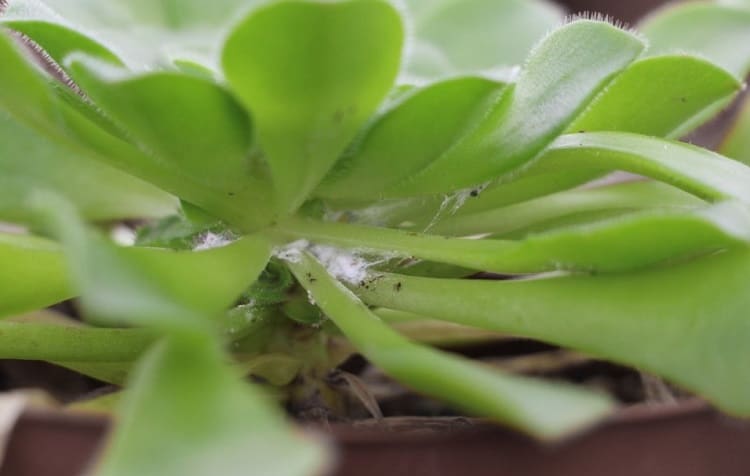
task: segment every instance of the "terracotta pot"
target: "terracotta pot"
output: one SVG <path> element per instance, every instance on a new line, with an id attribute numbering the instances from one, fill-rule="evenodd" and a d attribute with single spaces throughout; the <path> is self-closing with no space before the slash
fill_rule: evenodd
<path id="1" fill-rule="evenodd" d="M 725 417 L 699 401 L 692 401 L 673 406 L 636 406 L 625 409 L 596 429 L 554 446 L 543 445 L 511 431 L 481 421 L 458 418 L 429 419 L 425 418 L 399 418 L 353 425 L 335 425 L 330 429 L 339 449 L 338 464 L 333 476 L 453 476 L 458 475 L 491 476 L 747 476 L 750 472 L 750 423 Z M 108 427 L 107 420 L 48 413 L 29 413 L 22 418 L 14 431 L 0 476 L 80 476 L 102 443 Z"/>

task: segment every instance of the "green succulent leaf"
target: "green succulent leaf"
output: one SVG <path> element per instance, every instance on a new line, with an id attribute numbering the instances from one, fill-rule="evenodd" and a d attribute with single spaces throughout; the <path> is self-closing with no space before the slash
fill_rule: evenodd
<path id="1" fill-rule="evenodd" d="M 317 195 L 327 198 L 377 199 L 384 189 L 397 184 L 423 169 L 473 129 L 505 89 L 506 84 L 476 77 L 467 77 L 443 81 L 415 91 L 411 91 L 395 105 L 381 112 L 371 123 L 361 137 L 336 165 L 332 172 L 318 189 Z"/>
<path id="2" fill-rule="evenodd" d="M 565 384 L 545 382 L 504 374 L 459 357 L 443 353 L 411 342 L 391 329 L 340 283 L 331 277 L 323 266 L 307 254 L 301 254 L 288 264 L 298 279 L 309 291 L 322 310 L 328 315 L 362 354 L 393 377 L 416 390 L 445 400 L 464 410 L 505 423 L 540 438 L 547 439 L 558 438 L 596 422 L 611 410 L 612 405 L 607 397 Z"/>
<path id="3" fill-rule="evenodd" d="M 224 90 L 210 81 L 172 73 L 156 74 L 143 79 L 144 85 L 136 79 L 131 103 L 121 103 L 119 95 L 103 94 L 122 109 L 118 111 L 151 141 L 137 145 L 130 142 L 131 138 L 96 109 L 66 88 L 43 76 L 10 38 L 0 34 L 0 61 L 9 65 L 9 74 L 0 75 L 0 105 L 18 119 L 62 146 L 69 147 L 72 151 L 124 171 L 208 210 L 240 228 L 249 230 L 267 222 L 269 213 L 261 213 L 269 207 L 255 206 L 256 213 L 248 213 L 250 203 L 263 204 L 268 194 L 261 180 L 249 180 L 252 172 L 249 147 L 249 131 L 242 128 L 246 115 Z M 152 147 L 174 154 L 188 150 L 194 160 L 185 161 L 200 169 L 189 174 L 174 163 L 154 156 Z M 218 186 L 198 173 L 211 169 L 207 164 L 227 164 L 207 176 L 227 180 L 230 172 L 237 172 L 229 188 Z M 185 136 L 176 139 L 177 134 L 191 132 L 193 150 L 182 147 Z M 164 78 L 178 77 L 175 89 L 164 87 Z M 166 105 L 153 95 L 160 92 L 175 101 Z M 202 113 L 228 129 L 215 129 L 216 125 L 204 122 Z M 217 160 L 216 153 L 232 152 L 227 161 Z M 108 66 L 107 72 L 130 75 L 119 68 Z M 155 111 L 148 98 L 154 99 L 164 107 Z M 201 141 L 204 136 L 198 126 L 204 126 L 211 140 Z M 216 145 L 224 139 L 230 140 L 213 151 L 206 144 Z M 168 115 L 168 111 L 183 111 L 184 115 Z M 194 152 L 205 152 L 206 156 L 197 159 Z M 163 116 L 172 117 L 171 121 L 155 120 Z M 245 147 L 243 156 L 238 159 L 243 143 Z M 160 131 L 164 136 L 155 136 L 153 131 Z M 184 97 L 189 93 L 196 93 L 196 97 Z M 124 90 L 132 84 L 125 80 Z M 232 123 L 238 114 L 241 120 Z M 183 109 L 177 107 L 175 103 L 183 105 Z"/>
<path id="4" fill-rule="evenodd" d="M 533 235 L 518 241 L 475 239 L 452 239 L 439 236 L 421 235 L 402 231 L 343 224 L 317 222 L 310 220 L 291 220 L 280 225 L 280 232 L 294 239 L 306 238 L 315 241 L 349 248 L 381 251 L 454 265 L 476 270 L 510 274 L 565 270 L 611 272 L 628 270 L 732 247 L 747 246 L 750 242 L 750 211 L 745 204 L 728 202 L 694 212 L 645 212 L 615 219 Z"/>
<path id="5" fill-rule="evenodd" d="M 561 133 L 595 95 L 640 54 L 645 46 L 637 37 L 604 22 L 579 20 L 555 31 L 534 49 L 514 86 L 489 108 L 484 119 L 466 136 L 414 176 L 385 191 L 384 196 L 408 196 L 431 193 L 444 193 L 486 182 L 529 161 Z"/>
<path id="6" fill-rule="evenodd" d="M 571 276 L 540 279 L 488 282 L 387 275 L 373 281 L 368 289 L 358 288 L 357 293 L 368 304 L 403 310 L 466 325 L 525 336 L 583 351 L 596 356 L 636 367 L 664 377 L 707 398 L 724 410 L 737 415 L 750 415 L 750 383 L 744 378 L 749 347 L 744 344 L 750 336 L 750 327 L 745 316 L 749 304 L 746 288 L 750 257 L 747 248 L 701 258 L 682 265 L 662 267 L 617 275 L 595 276 Z M 392 292 L 398 282 L 400 292 Z"/>
<path id="7" fill-rule="evenodd" d="M 523 236 L 553 227 L 596 220 L 603 217 L 618 216 L 634 212 L 652 210 L 668 210 L 685 211 L 705 206 L 705 201 L 678 189 L 660 182 L 640 180 L 604 186 L 569 190 L 507 206 L 502 206 L 492 209 L 479 208 L 477 212 L 469 208 L 471 203 L 462 208 L 454 215 L 448 217 L 436 224 L 430 229 L 430 233 L 441 235 L 470 236 L 490 233 L 494 236 L 505 237 Z"/>
<path id="8" fill-rule="evenodd" d="M 170 181 L 179 183 L 178 188 L 187 199 L 191 199 L 196 188 L 207 191 L 195 199 L 197 204 L 232 222 L 251 228 L 271 219 L 263 211 L 269 208 L 269 185 L 254 174 L 250 155 L 252 127 L 246 112 L 223 87 L 207 79 L 174 72 L 154 73 L 133 77 L 126 72 L 86 58 L 73 57 L 68 60 L 69 69 L 77 81 L 96 102 L 142 150 L 152 156 L 169 177 Z M 160 177 L 153 177 L 154 182 L 161 182 Z"/>
<path id="9" fill-rule="evenodd" d="M 105 220 L 158 217 L 173 213 L 177 206 L 175 198 L 144 182 L 103 164 L 80 155 L 69 149 L 63 148 L 0 112 L 0 219 L 15 222 L 27 222 L 33 217 L 25 202 L 31 189 L 46 189 L 55 191 L 74 203 L 84 217 L 93 220 Z"/>
<path id="10" fill-rule="evenodd" d="M 542 37 L 561 23 L 563 19 L 563 11 L 551 2 L 532 0 L 406 0 L 406 5 L 414 34 L 408 53 L 404 78 L 407 82 L 415 80 L 432 80 L 446 76 L 495 70 L 502 67 L 511 67 L 522 63 L 535 43 Z"/>
<path id="11" fill-rule="evenodd" d="M 141 475 L 146 476 L 203 476 L 209 474 L 240 476 L 249 472 L 272 476 L 304 476 L 323 471 L 327 464 L 327 454 L 321 444 L 310 436 L 293 433 L 270 400 L 253 387 L 245 384 L 227 366 L 219 348 L 211 338 L 201 334 L 181 334 L 169 337 L 155 347 L 140 364 L 129 391 L 124 395 L 116 432 L 96 473 L 101 476 Z M 159 450 L 160 458 L 154 458 L 154 448 Z"/>
<path id="12" fill-rule="evenodd" d="M 750 9 L 718 4 L 711 2 L 688 2 L 665 8 L 646 18 L 639 26 L 639 30 L 648 38 L 649 46 L 648 55 L 659 55 L 674 52 L 687 52 L 700 55 L 723 67 L 740 79 L 744 79 L 750 70 Z"/>
<path id="13" fill-rule="evenodd" d="M 56 361 L 73 361 L 88 364 L 106 362 L 128 362 L 134 360 L 155 340 L 156 333 L 141 329 L 109 329 L 44 323 L 14 322 L 0 322 L 0 359 L 22 359 Z"/>
<path id="14" fill-rule="evenodd" d="M 26 20 L 14 19 L 13 15 L 6 15 L 0 16 L 0 23 L 31 40 L 47 54 L 58 66 L 62 66 L 66 57 L 73 53 L 83 53 L 115 65 L 123 65 L 119 57 L 97 41 L 76 30 L 61 24 L 38 20 Z"/>
<path id="15" fill-rule="evenodd" d="M 218 56 L 216 47 L 238 15 L 261 2 L 256 0 L 213 0 L 209 9 L 202 0 L 168 0 L 164 1 L 138 0 L 131 1 L 119 0 L 104 2 L 92 0 L 10 0 L 2 21 L 23 32 L 40 44 L 57 48 L 71 46 L 88 47 L 94 44 L 100 45 L 95 49 L 113 52 L 129 69 L 139 72 L 152 71 L 156 69 L 174 69 L 176 62 L 188 60 L 218 72 Z"/>
<path id="16" fill-rule="evenodd" d="M 709 201 L 736 200 L 750 204 L 750 190 L 747 186 L 750 180 L 750 168 L 740 163 L 696 146 L 628 133 L 603 132 L 564 135 L 557 139 L 533 165 L 533 173 L 576 167 L 605 170 L 622 170 L 650 177 L 672 185 Z"/>
<path id="17" fill-rule="evenodd" d="M 588 131 L 610 131 L 631 132 L 662 137 L 680 137 L 709 118 L 716 112 L 717 106 L 722 107 L 739 91 L 741 84 L 732 74 L 702 59 L 688 56 L 671 55 L 649 57 L 636 61 L 624 71 L 593 101 L 582 115 L 568 128 L 568 132 Z"/>
<path id="18" fill-rule="evenodd" d="M 0 317 L 5 317 L 48 306 L 64 300 L 74 295 L 64 255 L 56 243 L 42 238 L 23 234 L 0 233 L 0 261 L 3 265 L 0 269 Z"/>
<path id="19" fill-rule="evenodd" d="M 61 146 L 69 147 L 73 152 L 85 155 L 152 182 L 157 178 L 172 191 L 178 188 L 169 173 L 165 173 L 162 167 L 112 130 L 109 123 L 93 109 L 52 79 L 43 75 L 22 50 L 9 36 L 0 33 L 0 62 L 7 67 L 4 74 L 0 75 L 0 106 L 11 114 L 13 118 L 31 127 Z"/>
<path id="20" fill-rule="evenodd" d="M 222 55 L 223 68 L 232 89 L 251 113 L 257 126 L 257 136 L 269 165 L 280 207 L 284 211 L 296 209 L 323 177 L 390 89 L 398 70 L 403 36 L 401 21 L 397 11 L 384 0 L 353 0 L 336 2 L 285 1 L 257 9 L 236 27 L 227 40 Z"/>
<path id="21" fill-rule="evenodd" d="M 36 209 L 46 215 L 46 220 L 63 242 L 70 261 L 71 271 L 81 296 L 82 305 L 90 318 L 99 321 L 162 327 L 166 329 L 205 328 L 210 323 L 199 317 L 201 313 L 216 315 L 231 305 L 262 271 L 270 255 L 270 244 L 264 239 L 250 235 L 229 243 L 228 237 L 213 237 L 219 246 L 201 250 L 179 251 L 155 248 L 118 246 L 81 224 L 75 213 L 65 204 L 53 204 L 54 196 L 40 194 L 36 199 Z"/>
<path id="22" fill-rule="evenodd" d="M 99 360 L 87 362 L 73 361 L 49 361 L 51 364 L 71 370 L 78 373 L 109 384 L 120 386 L 124 386 L 128 383 L 130 375 L 135 364 L 135 360 L 115 362 L 108 362 Z"/>

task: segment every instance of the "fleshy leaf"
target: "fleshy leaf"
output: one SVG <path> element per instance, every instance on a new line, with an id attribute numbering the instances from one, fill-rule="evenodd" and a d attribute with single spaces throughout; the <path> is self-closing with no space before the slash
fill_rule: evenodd
<path id="1" fill-rule="evenodd" d="M 729 413 L 750 416 L 750 382 L 745 377 L 750 348 L 745 344 L 750 338 L 750 325 L 746 318 L 750 295 L 746 291 L 750 260 L 750 250 L 740 249 L 694 260 L 686 264 L 650 269 L 618 275 L 594 276 L 570 276 L 528 280 L 490 281 L 437 279 L 390 275 L 373 280 L 367 288 L 358 288 L 357 292 L 368 304 L 409 311 L 456 323 L 529 337 L 575 349 L 600 357 L 639 368 L 664 377 L 708 399 Z M 399 292 L 392 291 L 398 283 Z"/>
<path id="2" fill-rule="evenodd" d="M 327 463 L 327 455 L 321 443 L 300 433 L 295 434 L 269 399 L 234 375 L 225 362 L 218 346 L 207 336 L 199 334 L 172 335 L 154 348 L 141 363 L 127 393 L 123 397 L 123 407 L 119 413 L 118 426 L 96 474 L 100 476 L 204 476 L 208 474 L 243 476 L 249 473 L 273 476 L 306 476 L 323 471 Z M 154 449 L 158 449 L 159 458 L 154 457 Z"/>
<path id="3" fill-rule="evenodd" d="M 574 167 L 597 169 L 605 171 L 622 170 L 651 177 L 679 188 L 709 201 L 736 200 L 750 204 L 750 168 L 740 163 L 704 149 L 687 144 L 627 133 L 607 132 L 596 132 L 564 135 L 558 138 L 530 168 L 535 173 Z"/>
<path id="4" fill-rule="evenodd" d="M 122 65 L 121 60 L 111 51 L 95 40 L 69 27 L 56 23 L 37 20 L 15 20 L 6 16 L 0 16 L 0 23 L 34 41 L 58 66 L 62 66 L 65 58 L 72 53 L 84 53 L 89 56 L 95 57 L 116 65 Z"/>
<path id="5" fill-rule="evenodd" d="M 0 233 L 0 302 L 0 317 L 6 317 L 57 303 L 73 296 L 74 292 L 67 269 L 67 265 L 62 251 L 56 243 L 45 239 L 29 235 Z"/>
<path id="6" fill-rule="evenodd" d="M 406 0 L 407 10 L 413 25 L 414 37 L 410 46 L 405 67 L 405 81 L 434 79 L 446 76 L 492 70 L 503 67 L 511 67 L 522 63 L 535 43 L 542 37 L 561 23 L 563 18 L 563 11 L 551 2 L 530 0 Z"/>
<path id="7" fill-rule="evenodd" d="M 723 249 L 750 244 L 750 210 L 742 203 L 725 203 L 690 213 L 680 212 L 645 212 L 611 220 L 532 235 L 520 241 L 452 238 L 346 224 L 316 222 L 311 220 L 290 220 L 281 224 L 279 230 L 293 239 L 304 239 L 348 248 L 380 251 L 410 257 L 450 264 L 476 270 L 510 274 L 565 270 L 611 272 L 628 270 Z"/>
<path id="8" fill-rule="evenodd" d="M 46 220 L 60 237 L 70 258 L 71 272 L 80 291 L 82 304 L 88 316 L 95 320 L 157 326 L 167 329 L 179 329 L 206 326 L 208 322 L 199 317 L 200 313 L 215 315 L 232 304 L 246 287 L 254 281 L 263 269 L 270 255 L 270 245 L 265 239 L 252 236 L 247 236 L 234 241 L 219 237 L 220 246 L 198 251 L 176 251 L 167 249 L 118 246 L 81 224 L 75 213 L 65 204 L 53 203 L 54 196 L 40 193 L 35 199 L 37 209 L 46 216 Z"/>
<path id="9" fill-rule="evenodd" d="M 174 68 L 174 62 L 181 60 L 190 60 L 214 71 L 218 71 L 218 58 L 217 47 L 233 21 L 243 12 L 262 2 L 255 0 L 213 0 L 209 9 L 203 0 L 119 0 L 104 2 L 96 0 L 10 0 L 3 20 L 24 30 L 29 23 L 37 23 L 36 27 L 25 33 L 41 44 L 66 44 L 71 38 L 71 31 L 88 38 L 85 43 L 96 42 L 103 48 L 112 52 L 134 72 L 152 71 L 156 69 Z"/>
<path id="10" fill-rule="evenodd" d="M 93 364 L 105 362 L 126 362 L 136 359 L 155 339 L 156 333 L 141 329 L 112 329 L 25 322 L 0 322 L 0 359 L 23 359 L 57 361 L 73 361 Z"/>
<path id="11" fill-rule="evenodd" d="M 373 199 L 379 197 L 384 189 L 397 184 L 430 164 L 475 127 L 505 88 L 505 84 L 476 77 L 467 77 L 440 82 L 410 93 L 395 106 L 385 111 L 373 121 L 350 151 L 339 161 L 318 190 L 317 195 L 328 198 Z"/>
<path id="12" fill-rule="evenodd" d="M 55 142 L 70 148 L 74 152 L 83 154 L 151 182 L 158 181 L 160 186 L 173 192 L 179 183 L 161 166 L 126 140 L 109 129 L 110 124 L 91 120 L 94 110 L 82 103 L 81 98 L 71 98 L 70 92 L 61 93 L 62 85 L 57 85 L 49 78 L 44 76 L 17 44 L 0 30 L 0 61 L 4 66 L 4 74 L 0 75 L 0 106 L 9 112 L 12 116 Z"/>
<path id="13" fill-rule="evenodd" d="M 569 190 L 506 206 L 500 206 L 494 209 L 471 209 L 469 203 L 455 214 L 436 224 L 430 229 L 431 233 L 442 235 L 467 236 L 490 233 L 496 236 L 521 236 L 566 223 L 587 222 L 593 219 L 645 210 L 688 210 L 705 206 L 705 201 L 673 187 L 656 181 L 637 181 L 613 185 Z"/>
<path id="14" fill-rule="evenodd" d="M 384 0 L 351 0 L 336 2 L 286 1 L 258 9 L 237 26 L 226 42 L 222 56 L 224 71 L 231 87 L 252 114 L 257 127 L 257 137 L 269 163 L 280 206 L 283 211 L 296 209 L 325 175 L 363 123 L 367 120 L 391 87 L 399 67 L 403 31 L 399 13 Z"/>
<path id="15" fill-rule="evenodd" d="M 327 314 L 364 356 L 396 379 L 418 391 L 440 398 L 464 410 L 508 424 L 542 439 L 559 438 L 594 423 L 610 411 L 611 403 L 607 397 L 565 384 L 546 382 L 509 375 L 484 367 L 467 359 L 447 354 L 411 342 L 387 326 L 347 289 L 329 275 L 325 268 L 308 255 L 301 254 L 288 263 L 298 280 L 306 287 L 323 311 Z"/>
<path id="16" fill-rule="evenodd" d="M 31 218 L 30 211 L 24 202 L 31 189 L 49 189 L 61 194 L 77 206 L 84 217 L 94 220 L 159 217 L 172 213 L 177 207 L 176 199 L 148 184 L 105 165 L 82 156 L 66 148 L 58 146 L 33 131 L 0 113 L 0 219 L 17 222 L 26 222 Z"/>
<path id="17" fill-rule="evenodd" d="M 250 159 L 251 125 L 247 114 L 232 96 L 221 86 L 207 79 L 174 72 L 149 74 L 132 77 L 124 70 L 117 70 L 86 58 L 72 57 L 68 62 L 71 73 L 84 89 L 109 116 L 113 118 L 140 148 L 154 156 L 154 160 L 181 182 L 179 189 L 190 200 L 190 192 L 197 195 L 196 187 L 211 191 L 195 200 L 199 205 L 228 220 L 251 228 L 262 224 L 264 218 L 250 219 L 271 206 L 266 202 L 269 192 L 264 181 L 252 174 L 253 165 Z"/>
<path id="18" fill-rule="evenodd" d="M 710 2 L 688 2 L 667 7 L 648 17 L 639 26 L 639 30 L 643 32 L 649 41 L 648 55 L 659 55 L 672 52 L 686 52 L 698 54 L 724 67 L 739 79 L 744 79 L 750 69 L 750 9 L 714 4 Z"/>
<path id="19" fill-rule="evenodd" d="M 522 165 L 537 154 L 568 126 L 570 122 L 603 87 L 642 52 L 644 45 L 636 36 L 603 22 L 580 20 L 556 30 L 534 49 L 517 81 L 490 111 L 480 125 L 453 147 L 416 175 L 385 191 L 384 196 L 409 196 L 431 193 L 444 193 L 483 183 Z"/>
<path id="20" fill-rule="evenodd" d="M 741 86 L 735 77 L 726 71 L 700 58 L 674 55 L 650 57 L 635 62 L 613 81 L 611 85 L 597 97 L 584 113 L 568 128 L 569 132 L 617 131 L 664 137 L 679 137 L 706 120 L 715 113 L 717 108 L 725 105 Z"/>

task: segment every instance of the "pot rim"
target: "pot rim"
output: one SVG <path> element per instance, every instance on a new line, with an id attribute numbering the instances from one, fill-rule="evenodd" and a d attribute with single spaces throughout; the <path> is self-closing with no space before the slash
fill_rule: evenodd
<path id="1" fill-rule="evenodd" d="M 523 434 L 506 426 L 485 419 L 458 416 L 454 417 L 434 417 L 409 416 L 405 417 L 387 417 L 381 420 L 369 419 L 346 423 L 333 423 L 329 425 L 313 424 L 303 424 L 299 426 L 316 431 L 324 430 L 348 442 L 371 441 L 375 440 L 392 442 L 395 437 L 400 440 L 409 439 L 436 439 L 449 438 L 458 433 L 508 432 L 524 436 Z M 734 418 L 721 413 L 705 401 L 698 398 L 692 398 L 675 403 L 665 404 L 641 403 L 619 408 L 614 414 L 598 423 L 564 440 L 574 439 L 581 434 L 591 434 L 604 427 L 629 425 L 650 424 L 691 416 L 713 414 L 730 420 Z M 60 428 L 100 431 L 109 429 L 115 418 L 101 414 L 74 413 L 48 408 L 32 408 L 23 413 L 15 425 L 50 425 Z M 405 424 L 400 428 L 386 423 L 399 421 Z M 456 422 L 455 426 L 447 424 L 433 426 L 425 425 L 431 423 L 445 423 Z"/>

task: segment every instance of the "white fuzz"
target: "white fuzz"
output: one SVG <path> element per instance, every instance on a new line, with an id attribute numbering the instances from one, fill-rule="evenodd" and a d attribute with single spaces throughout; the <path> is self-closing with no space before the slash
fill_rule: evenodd
<path id="1" fill-rule="evenodd" d="M 334 277 L 342 281 L 350 283 L 358 283 L 366 279 L 368 275 L 367 269 L 374 263 L 370 263 L 361 256 L 355 252 L 344 250 L 330 246 L 318 245 L 312 245 L 309 250 Z"/>
<path id="2" fill-rule="evenodd" d="M 202 234 L 198 237 L 197 242 L 193 248 L 194 251 L 199 251 L 222 247 L 228 245 L 234 241 L 231 235 L 227 234 L 220 234 L 208 231 Z"/>
<path id="3" fill-rule="evenodd" d="M 113 241 L 119 245 L 124 246 L 133 246 L 136 241 L 136 234 L 134 230 L 124 225 L 117 225 L 110 230 L 110 235 Z"/>
<path id="4" fill-rule="evenodd" d="M 288 244 L 282 247 L 278 247 L 273 250 L 273 255 L 280 260 L 292 263 L 299 263 L 301 260 L 301 253 L 311 245 L 307 240 L 301 239 Z"/>

